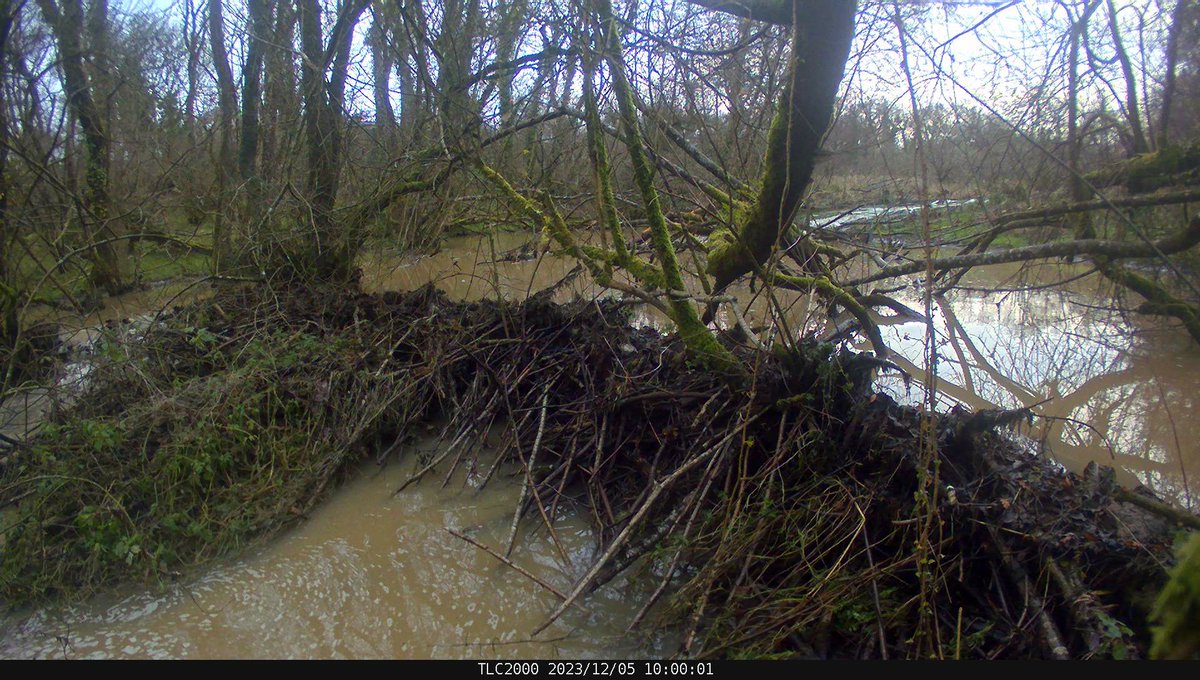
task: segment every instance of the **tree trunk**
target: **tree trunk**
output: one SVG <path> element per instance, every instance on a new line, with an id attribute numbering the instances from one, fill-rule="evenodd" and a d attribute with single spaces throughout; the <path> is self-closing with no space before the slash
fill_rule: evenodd
<path id="1" fill-rule="evenodd" d="M 1169 142 L 1169 131 L 1170 117 L 1176 85 L 1176 74 L 1178 62 L 1179 42 L 1179 35 L 1182 30 L 1185 17 L 1184 11 L 1188 4 L 1195 0 L 1177 0 L 1168 30 L 1167 44 L 1165 50 L 1165 73 L 1162 90 L 1160 117 L 1157 148 L 1161 149 L 1167 146 Z"/>
<path id="2" fill-rule="evenodd" d="M 122 291 L 128 283 L 128 260 L 125 248 L 119 242 L 125 235 L 114 217 L 109 187 L 110 147 L 102 116 L 96 104 L 84 65 L 82 42 L 84 14 L 81 0 L 63 0 L 61 10 L 54 0 L 37 0 L 58 45 L 67 103 L 83 134 L 85 155 L 85 186 L 80 217 L 87 237 L 92 243 L 92 282 L 112 294 Z"/>
<path id="3" fill-rule="evenodd" d="M 215 272 L 222 271 L 224 256 L 230 249 L 225 216 L 227 197 L 236 173 L 236 161 L 234 147 L 234 130 L 237 113 L 236 88 L 225 43 L 223 11 L 222 0 L 209 0 L 209 33 L 211 54 L 217 78 L 219 115 L 216 205 L 213 211 L 213 232 L 212 267 Z"/>
<path id="4" fill-rule="evenodd" d="M 0 0 L 0 296 L 9 288 L 10 270 L 10 256 L 9 249 L 14 233 L 9 223 L 8 204 L 8 155 L 11 138 L 8 119 L 9 115 L 8 100 L 6 96 L 9 49 L 9 41 L 16 16 L 12 0 Z M 0 323 L 4 323 L 4 341 L 10 330 L 7 319 L 0 319 Z M 8 297 L 0 297 L 0 306 L 7 312 Z M 13 327 L 16 320 L 14 316 Z"/>
<path id="5" fill-rule="evenodd" d="M 311 271 L 300 273 L 324 280 L 345 280 L 351 276 L 354 253 L 351 237 L 337 227 L 332 215 L 337 196 L 341 159 L 341 112 L 351 44 L 355 24 L 366 7 L 366 2 L 350 0 L 343 5 L 331 33 L 329 47 L 322 45 L 321 10 L 318 0 L 297 0 L 303 53 L 301 86 L 303 91 L 308 165 L 306 191 L 315 239 L 314 249 L 305 265 L 311 265 Z M 330 76 L 326 81 L 326 67 L 332 65 Z"/>
<path id="6" fill-rule="evenodd" d="M 263 131 L 261 175 L 264 180 L 283 181 L 287 179 L 286 164 L 282 161 L 289 156 L 288 150 L 281 148 L 284 140 L 297 136 L 300 106 L 297 88 L 293 49 L 295 35 L 296 13 L 292 0 L 275 0 L 275 18 L 272 44 L 268 45 L 265 57 L 265 108 L 266 124 Z"/>
<path id="7" fill-rule="evenodd" d="M 504 5 L 499 17 L 496 30 L 497 36 L 496 59 L 497 63 L 505 63 L 515 59 L 517 47 L 527 12 L 527 0 L 511 0 Z M 515 69 L 510 73 L 501 77 L 498 89 L 499 128 L 503 129 L 512 125 L 514 121 L 514 81 L 519 71 Z M 511 136 L 503 143 L 500 167 L 508 167 L 512 164 L 515 136 Z"/>
<path id="8" fill-rule="evenodd" d="M 1068 39 L 1068 137 L 1067 141 L 1068 155 L 1068 165 L 1071 201 L 1076 202 L 1085 201 L 1089 196 L 1089 191 L 1083 179 L 1080 164 L 1082 149 L 1082 142 L 1079 131 L 1079 75 L 1078 71 L 1080 51 L 1090 17 L 1098 9 L 1101 0 L 1093 0 L 1084 7 L 1079 18 L 1073 22 Z M 1090 231 L 1077 231 L 1077 235 L 1081 237 L 1090 236 Z"/>
<path id="9" fill-rule="evenodd" d="M 791 50 L 787 79 L 770 129 L 760 191 L 734 234 L 724 231 L 716 233 L 710 243 L 708 271 L 714 278 L 714 290 L 719 291 L 766 261 L 775 245 L 790 223 L 811 179 L 818 151 L 833 114 L 835 101 L 853 38 L 856 3 L 844 0 L 792 0 Z"/>
<path id="10" fill-rule="evenodd" d="M 19 369 L 17 365 L 17 349 L 21 342 L 21 333 L 18 292 L 12 284 L 10 266 L 10 245 L 13 241 L 14 231 L 9 221 L 8 204 L 8 150 L 11 139 L 8 117 L 9 113 L 7 96 L 6 98 L 9 48 L 9 40 L 16 15 L 11 0 L 0 0 L 0 356 L 4 361 L 0 366 L 0 389 L 6 393 L 11 381 L 10 376 Z"/>
<path id="11" fill-rule="evenodd" d="M 183 42 L 187 55 L 187 62 L 186 73 L 187 81 L 184 106 L 184 114 L 189 142 L 194 144 L 196 140 L 196 107 L 199 85 L 199 75 L 203 30 L 199 27 L 200 11 L 195 4 L 195 0 L 186 0 L 183 12 Z"/>
<path id="12" fill-rule="evenodd" d="M 268 0 L 246 0 L 251 21 L 246 54 L 246 62 L 243 72 L 241 136 L 238 158 L 238 168 L 240 179 L 247 185 L 248 193 L 247 201 L 252 204 L 258 201 L 256 161 L 258 157 L 260 129 L 260 114 L 262 94 L 262 74 L 266 48 L 271 38 L 271 18 Z"/>
<path id="13" fill-rule="evenodd" d="M 1138 101 L 1136 80 L 1131 61 L 1122 41 L 1116 7 L 1113 0 L 1107 0 L 1109 16 L 1109 25 L 1117 58 L 1121 67 L 1126 86 L 1126 100 L 1125 105 L 1127 118 L 1130 126 L 1130 154 L 1135 155 L 1149 152 L 1149 147 L 1142 123 Z"/>
<path id="14" fill-rule="evenodd" d="M 407 20 L 403 14 L 396 25 L 393 34 L 393 53 L 397 58 L 394 70 L 399 91 L 400 110 L 398 118 L 398 126 L 404 143 L 415 143 L 415 132 L 422 117 L 423 83 L 418 71 L 420 62 L 415 48 L 410 37 L 412 29 L 408 26 Z"/>
<path id="15" fill-rule="evenodd" d="M 472 99 L 469 89 L 471 60 L 479 13 L 479 0 L 445 0 L 443 23 L 437 41 L 439 58 L 438 89 L 439 117 L 442 129 L 442 143 L 454 153 L 473 148 L 479 142 L 480 120 L 479 104 Z"/>
<path id="16" fill-rule="evenodd" d="M 395 53 L 389 39 L 390 31 L 388 25 L 378 11 L 368 33 L 368 42 L 370 46 L 372 58 L 373 86 L 375 113 L 375 135 L 379 150 L 378 154 L 384 161 L 394 151 L 396 144 L 396 117 L 391 101 L 391 76 L 395 63 Z"/>

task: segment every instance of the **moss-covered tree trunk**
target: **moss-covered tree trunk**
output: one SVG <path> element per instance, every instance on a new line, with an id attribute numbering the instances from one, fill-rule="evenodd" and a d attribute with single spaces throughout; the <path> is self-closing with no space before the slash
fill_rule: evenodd
<path id="1" fill-rule="evenodd" d="M 791 5 L 791 51 L 786 82 L 771 125 L 759 192 L 754 203 L 735 226 L 737 232 L 721 231 L 714 234 L 710 243 L 708 270 L 718 291 L 766 261 L 780 236 L 790 223 L 810 182 L 818 151 L 830 123 L 853 36 L 856 2 L 848 0 L 782 0 L 763 7 L 759 14 L 750 13 L 751 18 L 767 18 L 780 24 L 787 15 L 779 8 L 765 8 L 769 5 Z"/>
<path id="2" fill-rule="evenodd" d="M 61 8 L 52 0 L 37 0 L 58 45 L 67 104 L 83 133 L 85 156 L 85 188 L 83 194 L 81 221 L 93 246 L 91 252 L 93 284 L 111 293 L 117 293 L 124 289 L 129 279 L 129 264 L 125 244 L 119 242 L 125 236 L 119 222 L 114 217 L 109 187 L 110 144 L 101 114 L 93 96 L 90 80 L 85 70 L 82 41 L 84 22 L 84 13 L 81 0 L 63 0 Z"/>
<path id="3" fill-rule="evenodd" d="M 638 113 L 631 84 L 628 80 L 618 25 L 609 0 L 595 0 L 600 22 L 603 55 L 608 64 L 618 105 L 625 145 L 630 157 L 635 181 L 639 191 L 650 227 L 650 241 L 659 259 L 665 287 L 672 291 L 686 291 L 681 268 L 673 246 L 659 196 L 654 184 L 654 168 L 646 151 L 638 123 Z M 668 303 L 672 318 L 689 350 L 708 367 L 721 372 L 729 372 L 735 369 L 733 357 L 716 339 L 702 321 L 691 300 L 672 297 Z"/>

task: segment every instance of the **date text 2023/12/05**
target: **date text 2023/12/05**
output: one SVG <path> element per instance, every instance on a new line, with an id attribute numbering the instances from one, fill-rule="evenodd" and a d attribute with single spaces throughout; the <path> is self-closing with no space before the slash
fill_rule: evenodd
<path id="1" fill-rule="evenodd" d="M 514 661 L 510 662 L 476 662 L 480 676 L 537 676 L 620 677 L 640 676 L 645 677 L 683 677 L 715 675 L 713 664 L 709 662 L 655 661 Z"/>

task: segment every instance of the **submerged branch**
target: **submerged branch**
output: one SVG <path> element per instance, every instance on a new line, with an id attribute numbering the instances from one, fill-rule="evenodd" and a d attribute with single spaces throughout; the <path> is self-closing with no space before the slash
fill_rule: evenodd
<path id="1" fill-rule="evenodd" d="M 1113 258 L 1145 258 L 1178 253 L 1189 249 L 1200 243 L 1200 216 L 1196 216 L 1182 231 L 1147 244 L 1098 239 L 1081 239 L 933 259 L 931 263 L 934 270 L 945 270 L 1051 258 L 1091 255 Z M 854 286 L 925 271 L 928 263 L 921 261 L 914 261 L 903 264 L 886 267 L 869 275 L 848 281 L 846 285 Z"/>

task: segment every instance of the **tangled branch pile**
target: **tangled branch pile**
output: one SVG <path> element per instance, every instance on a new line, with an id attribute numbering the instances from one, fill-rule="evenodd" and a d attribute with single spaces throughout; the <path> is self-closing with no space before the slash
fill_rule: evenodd
<path id="1" fill-rule="evenodd" d="M 600 555 L 550 618 L 630 566 L 660 581 L 638 620 L 666 593 L 669 606 L 653 611 L 685 626 L 684 649 L 689 655 L 1022 657 L 1142 654 L 1148 642 L 1145 616 L 1170 564 L 1170 526 L 1141 509 L 1116 500 L 1113 481 L 1095 469 L 1080 479 L 991 431 L 1003 418 L 993 414 L 942 413 L 936 420 L 938 483 L 922 492 L 921 414 L 870 389 L 878 360 L 814 344 L 797 351 L 738 355 L 751 368 L 752 382 L 737 387 L 691 366 L 679 341 L 630 325 L 622 302 L 555 303 L 541 293 L 522 303 L 452 303 L 434 289 L 373 295 L 308 287 L 242 287 L 166 315 L 137 342 L 116 344 L 107 353 L 125 355 L 97 366 L 88 395 L 0 464 L 0 507 L 6 507 L 0 549 L 0 595 L 12 605 L 83 594 L 119 580 L 166 577 L 271 532 L 303 515 L 356 459 L 390 456 L 418 425 L 442 421 L 450 444 L 422 472 L 473 462 L 485 432 L 506 436 L 503 460 L 518 462 L 526 481 L 509 545 L 525 529 L 550 533 L 560 505 L 575 504 L 593 516 L 601 541 Z M 920 551 L 922 525 L 933 551 Z"/>

